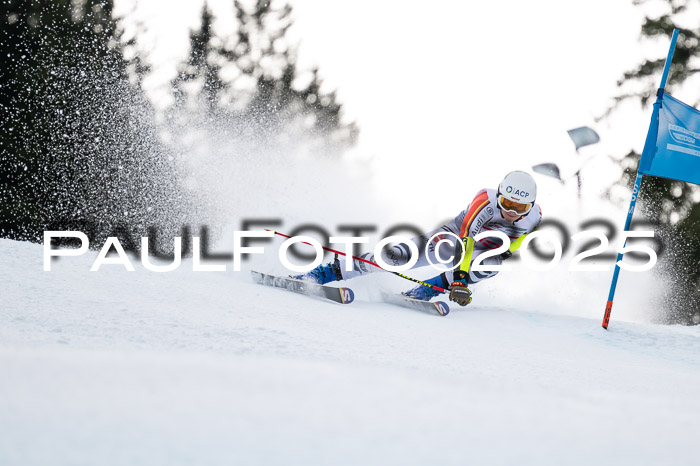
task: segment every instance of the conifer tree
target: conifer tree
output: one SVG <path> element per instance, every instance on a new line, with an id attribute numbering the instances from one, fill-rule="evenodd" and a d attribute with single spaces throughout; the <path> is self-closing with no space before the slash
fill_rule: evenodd
<path id="1" fill-rule="evenodd" d="M 294 142 L 302 142 L 317 154 L 332 155 L 353 144 L 357 131 L 355 125 L 342 122 L 341 107 L 334 93 L 324 93 L 317 69 L 303 73 L 298 70 L 294 48 L 287 38 L 287 31 L 292 24 L 291 7 L 266 0 L 247 2 L 234 1 L 237 29 L 235 33 L 227 37 L 221 37 L 214 32 L 212 16 L 207 6 L 203 8 L 200 28 L 190 34 L 191 51 L 188 60 L 182 64 L 172 84 L 174 103 L 167 113 L 175 135 L 181 135 L 186 128 L 196 127 L 199 123 L 193 120 L 193 114 L 210 128 L 214 126 L 229 134 L 241 144 L 265 145 L 269 147 L 290 144 L 289 134 L 295 134 Z M 232 78 L 222 79 L 224 70 Z"/>
<path id="2" fill-rule="evenodd" d="M 2 1 L 2 17 L 9 27 L 2 29 L 1 47 L 7 60 L 0 76 L 0 97 L 2 104 L 0 163 L 0 187 L 3 236 L 42 241 L 42 231 L 50 229 L 86 231 L 92 240 L 102 239 L 120 229 L 133 237 L 145 233 L 148 225 L 168 223 L 180 214 L 176 177 L 169 164 L 167 149 L 159 142 L 153 111 L 138 84 L 145 68 L 138 58 L 129 61 L 124 58 L 124 46 L 117 20 L 112 17 L 112 2 L 107 0 L 38 0 L 33 2 Z"/>

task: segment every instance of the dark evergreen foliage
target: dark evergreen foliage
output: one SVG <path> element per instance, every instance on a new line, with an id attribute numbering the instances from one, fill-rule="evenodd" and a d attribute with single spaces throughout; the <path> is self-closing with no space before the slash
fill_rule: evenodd
<path id="1" fill-rule="evenodd" d="M 0 236 L 42 242 L 44 229 L 82 230 L 99 246 L 107 236 L 118 234 L 123 244 L 139 245 L 138 238 L 155 228 L 163 239 L 176 235 L 184 225 L 196 226 L 204 209 L 187 181 L 182 163 L 186 135 L 194 146 L 198 139 L 194 135 L 228 134 L 250 154 L 262 146 L 276 148 L 278 155 L 295 144 L 313 148 L 313 152 L 331 156 L 354 141 L 356 126 L 341 122 L 339 105 L 333 93 L 323 93 L 316 69 L 304 75 L 297 70 L 295 54 L 285 35 L 291 23 L 291 7 L 267 1 L 235 2 L 238 30 L 231 38 L 217 38 L 213 26 L 215 19 L 205 4 L 199 30 L 190 34 L 191 52 L 172 84 L 174 103 L 165 115 L 171 138 L 164 142 L 156 113 L 140 85 L 149 71 L 137 52 L 127 60 L 124 51 L 135 46 L 136 38 L 125 39 L 113 14 L 113 0 L 0 0 L 0 229 Z"/>
<path id="2" fill-rule="evenodd" d="M 324 93 L 317 69 L 304 73 L 298 70 L 295 51 L 287 38 L 287 32 L 292 23 L 290 6 L 266 0 L 251 2 L 234 1 L 237 29 L 231 37 L 218 37 L 212 28 L 213 18 L 206 5 L 202 8 L 201 27 L 190 35 L 191 50 L 189 59 L 181 65 L 177 77 L 172 83 L 174 102 L 168 113 L 175 135 L 180 135 L 187 122 L 182 119 L 196 111 L 204 112 L 201 118 L 208 121 L 215 120 L 243 144 L 254 138 L 258 146 L 263 138 L 267 146 L 290 144 L 289 135 L 293 133 L 295 142 L 306 144 L 317 154 L 333 156 L 353 143 L 357 134 L 355 125 L 341 122 L 341 107 L 334 93 Z M 224 71 L 232 77 L 228 79 L 221 78 Z"/>
<path id="3" fill-rule="evenodd" d="M 3 113 L 0 123 L 2 142 L 0 153 L 0 187 L 3 236 L 43 242 L 42 231 L 49 229 L 86 231 L 92 240 L 102 240 L 116 231 L 135 237 L 145 235 L 147 227 L 179 223 L 183 218 L 176 219 L 184 203 L 178 194 L 176 175 L 169 163 L 167 150 L 158 140 L 153 111 L 138 84 L 145 68 L 139 60 L 126 61 L 123 51 L 127 44 L 121 39 L 117 21 L 112 18 L 112 2 L 103 0 L 48 0 L 28 2 L 2 0 L 2 18 L 10 27 L 2 29 L 2 48 L 5 59 L 0 77 Z"/>

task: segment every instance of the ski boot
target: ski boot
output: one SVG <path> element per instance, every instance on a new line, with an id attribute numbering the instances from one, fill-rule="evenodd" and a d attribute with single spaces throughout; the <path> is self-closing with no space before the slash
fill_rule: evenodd
<path id="1" fill-rule="evenodd" d="M 343 280 L 340 264 L 337 257 L 331 262 L 325 265 L 320 265 L 317 267 L 304 274 L 295 276 L 291 276 L 291 278 L 307 281 L 321 285 L 323 285 L 330 282 Z"/>
<path id="2" fill-rule="evenodd" d="M 428 301 L 437 296 L 443 293 L 432 288 L 420 285 L 402 293 L 405 296 L 424 301 Z M 449 285 L 444 274 L 439 275 L 428 280 L 424 280 L 425 283 L 443 288 L 444 289 L 448 289 Z"/>

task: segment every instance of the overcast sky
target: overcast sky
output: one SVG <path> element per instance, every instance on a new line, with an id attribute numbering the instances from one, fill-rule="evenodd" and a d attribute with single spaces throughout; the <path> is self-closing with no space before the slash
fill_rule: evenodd
<path id="1" fill-rule="evenodd" d="M 606 162 L 604 154 L 621 155 L 633 147 L 641 151 L 651 111 L 630 103 L 607 123 L 595 123 L 594 117 L 602 113 L 616 92 L 616 80 L 648 54 L 664 55 L 668 44 L 642 45 L 638 42 L 642 11 L 629 0 L 599 0 L 571 1 L 551 0 L 483 2 L 471 1 L 434 2 L 356 0 L 352 1 L 292 0 L 294 23 L 290 36 L 298 42 L 301 67 L 320 66 L 320 74 L 329 89 L 336 89 L 347 118 L 360 125 L 360 141 L 350 156 L 367 161 L 376 175 L 374 181 L 388 190 L 406 189 L 416 196 L 431 196 L 442 188 L 453 193 L 457 185 L 470 195 L 482 186 L 494 186 L 506 172 L 544 162 L 558 162 L 566 174 L 572 173 L 582 158 L 595 157 L 583 172 L 587 196 L 592 196 L 620 174 Z M 156 96 L 164 97 L 176 63 L 188 54 L 188 29 L 197 27 L 203 0 L 141 0 L 133 12 L 134 0 L 118 0 L 118 12 L 145 22 L 149 35 L 141 39 L 156 70 L 148 84 Z M 601 144 L 583 149 L 578 159 L 565 130 L 582 125 L 593 126 L 601 135 Z M 209 4 L 219 18 L 215 25 L 219 32 L 234 31 L 232 0 L 209 0 Z M 541 192 L 553 198 L 575 194 L 574 182 L 567 188 L 538 176 Z"/>

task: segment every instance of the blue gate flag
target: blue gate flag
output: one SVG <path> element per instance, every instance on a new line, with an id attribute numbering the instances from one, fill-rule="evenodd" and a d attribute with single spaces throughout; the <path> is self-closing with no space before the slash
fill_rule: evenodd
<path id="1" fill-rule="evenodd" d="M 637 174 L 625 224 L 624 231 L 629 231 L 642 181 L 643 174 L 665 177 L 700 184 L 700 148 L 696 144 L 700 131 L 700 113 L 667 95 L 664 91 L 679 33 L 679 29 L 674 29 L 668 54 L 665 63 L 658 92 Z M 624 253 L 618 252 L 602 325 L 607 330 L 620 269 L 620 263 Z M 622 248 L 626 247 L 626 239 Z"/>
<path id="2" fill-rule="evenodd" d="M 700 112 L 669 95 L 664 93 L 661 100 L 661 105 L 658 112 L 656 144 L 648 144 L 639 165 L 639 173 L 678 180 L 696 184 L 700 184 Z"/>

